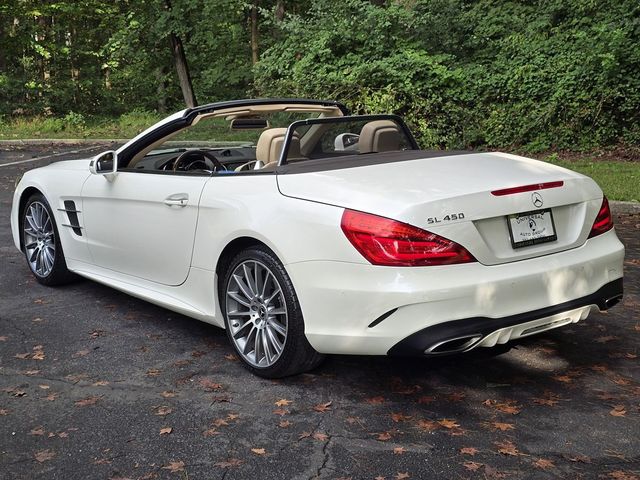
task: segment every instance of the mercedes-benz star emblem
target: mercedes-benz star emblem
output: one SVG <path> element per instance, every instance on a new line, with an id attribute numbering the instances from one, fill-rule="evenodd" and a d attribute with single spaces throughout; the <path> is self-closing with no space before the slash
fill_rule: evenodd
<path id="1" fill-rule="evenodd" d="M 534 192 L 531 197 L 532 202 L 533 204 L 536 208 L 540 208 L 543 204 L 543 199 L 540 193 L 536 192 Z"/>

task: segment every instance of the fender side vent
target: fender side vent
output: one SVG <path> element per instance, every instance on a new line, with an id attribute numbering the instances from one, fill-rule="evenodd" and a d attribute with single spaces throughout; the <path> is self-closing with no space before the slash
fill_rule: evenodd
<path id="1" fill-rule="evenodd" d="M 68 225 L 77 236 L 82 236 L 82 228 L 79 223 L 78 214 L 79 212 L 76 208 L 75 202 L 70 200 L 64 200 L 64 206 L 65 206 L 64 210 L 67 214 L 69 221 L 70 225 Z"/>

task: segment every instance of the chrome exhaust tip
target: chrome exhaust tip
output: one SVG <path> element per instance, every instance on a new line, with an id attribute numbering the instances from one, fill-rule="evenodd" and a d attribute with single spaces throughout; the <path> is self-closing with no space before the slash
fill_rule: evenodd
<path id="1" fill-rule="evenodd" d="M 471 348 L 475 344 L 482 339 L 482 334 L 478 333 L 448 339 L 437 343 L 431 346 L 424 351 L 425 355 L 449 354 L 462 352 Z"/>
<path id="2" fill-rule="evenodd" d="M 606 310 L 614 306 L 620 302 L 623 297 L 623 294 L 619 294 L 605 300 L 604 303 L 604 307 L 606 307 L 602 310 Z"/>

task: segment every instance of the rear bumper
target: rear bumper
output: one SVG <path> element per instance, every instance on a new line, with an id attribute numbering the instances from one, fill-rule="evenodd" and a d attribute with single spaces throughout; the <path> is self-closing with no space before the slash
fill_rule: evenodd
<path id="1" fill-rule="evenodd" d="M 491 266 L 476 263 L 437 267 L 385 267 L 344 262 L 318 261 L 287 264 L 286 268 L 296 289 L 305 320 L 305 333 L 313 348 L 322 353 L 379 355 L 394 354 L 421 354 L 436 342 L 473 331 L 480 334 L 466 349 L 500 343 L 506 338 L 516 338 L 543 330 L 553 322 L 555 326 L 584 319 L 592 309 L 603 307 L 607 298 L 621 293 L 624 250 L 613 229 L 605 234 L 590 239 L 581 247 L 541 257 Z M 504 328 L 511 329 L 489 337 L 491 333 Z"/>
<path id="2" fill-rule="evenodd" d="M 605 285 L 592 294 L 556 305 L 528 312 L 500 318 L 477 317 L 445 322 L 418 331 L 394 345 L 389 351 L 388 355 L 410 355 L 439 354 L 468 351 L 479 346 L 490 346 L 562 326 L 586 318 L 591 307 L 595 305 L 603 312 L 620 301 L 623 294 L 623 279 L 619 278 Z"/>

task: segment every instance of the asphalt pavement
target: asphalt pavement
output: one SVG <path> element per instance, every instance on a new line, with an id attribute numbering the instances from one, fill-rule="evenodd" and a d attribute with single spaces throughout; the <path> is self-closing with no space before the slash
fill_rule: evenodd
<path id="1" fill-rule="evenodd" d="M 222 330 L 149 304 L 87 280 L 55 289 L 36 284 L 22 255 L 11 243 L 9 215 L 15 178 L 25 170 L 67 158 L 87 157 L 111 145 L 84 145 L 0 147 L 0 479 L 321 479 L 596 478 L 627 480 L 640 478 L 640 212 L 615 215 L 617 233 L 626 246 L 624 301 L 606 314 L 595 314 L 580 323 L 528 339 L 503 354 L 488 349 L 479 353 L 439 359 L 400 359 L 380 357 L 332 356 L 314 372 L 278 381 L 263 380 L 249 374 L 237 360 Z"/>

